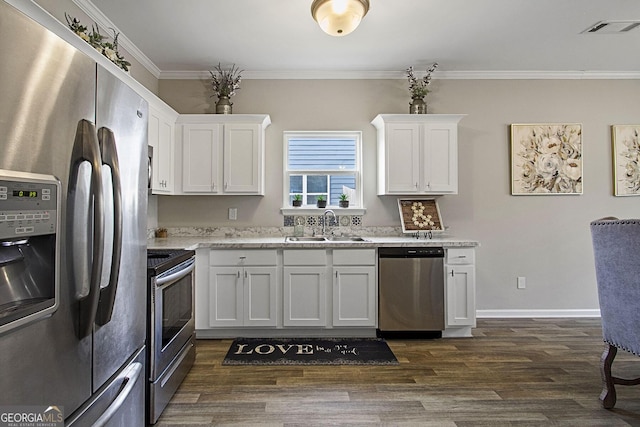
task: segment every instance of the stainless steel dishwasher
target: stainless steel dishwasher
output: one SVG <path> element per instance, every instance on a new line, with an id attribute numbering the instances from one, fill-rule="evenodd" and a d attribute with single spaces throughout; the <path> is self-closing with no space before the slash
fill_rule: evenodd
<path id="1" fill-rule="evenodd" d="M 404 333 L 429 335 L 429 337 L 439 337 L 444 329 L 444 249 L 440 247 L 401 247 L 399 248 L 379 248 L 379 335 L 384 336 Z"/>

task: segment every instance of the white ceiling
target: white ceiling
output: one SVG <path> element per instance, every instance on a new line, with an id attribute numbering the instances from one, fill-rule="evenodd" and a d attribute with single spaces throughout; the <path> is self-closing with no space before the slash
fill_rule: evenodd
<path id="1" fill-rule="evenodd" d="M 200 75 L 219 63 L 225 67 L 234 64 L 244 70 L 243 77 L 290 77 L 367 75 L 378 76 L 390 73 L 402 73 L 410 65 L 421 70 L 436 60 L 440 65 L 438 73 L 454 76 L 475 75 L 555 75 L 559 74 L 621 76 L 640 78 L 640 26 L 626 33 L 611 34 L 583 33 L 586 29 L 603 20 L 640 20 L 640 0 L 370 0 L 371 8 L 361 24 L 352 34 L 337 38 L 324 34 L 310 15 L 310 0 L 74 0 L 101 25 L 111 25 L 121 32 L 121 44 L 160 78 L 174 78 Z"/>

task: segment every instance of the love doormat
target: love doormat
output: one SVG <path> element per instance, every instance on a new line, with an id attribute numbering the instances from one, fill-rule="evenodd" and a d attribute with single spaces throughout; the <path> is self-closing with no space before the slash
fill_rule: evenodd
<path id="1" fill-rule="evenodd" d="M 223 365 L 352 365 L 398 365 L 397 359 L 384 340 L 373 338 L 325 339 L 285 338 L 281 339 L 237 338 L 232 344 L 224 360 Z"/>

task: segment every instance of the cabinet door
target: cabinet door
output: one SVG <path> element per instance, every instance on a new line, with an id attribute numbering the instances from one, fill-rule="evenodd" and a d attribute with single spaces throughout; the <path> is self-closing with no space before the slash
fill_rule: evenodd
<path id="1" fill-rule="evenodd" d="M 442 124 L 430 124 L 424 125 L 423 132 L 423 161 L 422 190 L 426 193 L 457 193 L 457 125 L 444 123 Z"/>
<path id="2" fill-rule="evenodd" d="M 283 289 L 284 297 L 284 317 L 283 322 L 284 326 L 327 326 L 326 300 L 327 296 L 326 267 L 284 267 L 284 285 Z"/>
<path id="3" fill-rule="evenodd" d="M 242 326 L 244 319 L 243 286 L 242 269 L 234 267 L 213 267 L 210 269 L 209 282 L 209 325 L 213 327 L 223 327 Z"/>
<path id="4" fill-rule="evenodd" d="M 221 126 L 218 124 L 185 124 L 182 131 L 183 143 L 183 192 L 217 193 L 221 191 L 220 174 L 220 169 L 217 163 L 221 157 Z"/>
<path id="5" fill-rule="evenodd" d="M 447 326 L 475 326 L 476 322 L 475 303 L 475 269 L 473 265 L 446 266 L 447 314 Z"/>
<path id="6" fill-rule="evenodd" d="M 244 326 L 276 326 L 277 318 L 277 268 L 275 267 L 245 267 L 244 272 Z"/>
<path id="7" fill-rule="evenodd" d="M 256 124 L 228 124 L 224 124 L 224 193 L 264 194 L 263 183 L 263 168 L 262 135 L 261 126 Z"/>
<path id="8" fill-rule="evenodd" d="M 376 326 L 376 304 L 375 267 L 368 267 L 334 267 L 333 272 L 333 326 Z"/>
<path id="9" fill-rule="evenodd" d="M 148 133 L 148 138 L 149 144 L 154 148 L 152 169 L 153 173 L 152 178 L 152 190 L 153 194 L 172 194 L 174 187 L 174 135 L 175 123 L 170 119 L 165 117 L 159 112 L 150 106 L 149 112 Z"/>
<path id="10" fill-rule="evenodd" d="M 386 166 L 385 164 L 386 184 L 385 193 L 398 193 L 403 194 L 419 192 L 420 172 L 420 125 L 409 123 L 394 123 L 388 125 L 386 131 L 385 150 Z"/>

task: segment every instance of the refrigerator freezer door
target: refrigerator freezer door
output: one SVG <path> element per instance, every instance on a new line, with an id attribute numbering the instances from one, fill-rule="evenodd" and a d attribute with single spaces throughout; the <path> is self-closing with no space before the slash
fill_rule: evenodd
<path id="1" fill-rule="evenodd" d="M 61 181 L 63 215 L 58 236 L 65 236 L 65 211 L 71 153 L 78 122 L 83 119 L 94 121 L 95 103 L 95 62 L 19 12 L 4 1 L 0 1 L 0 77 L 0 168 L 54 175 Z M 77 339 L 78 317 L 75 290 L 68 286 L 69 272 L 65 259 L 57 267 L 60 277 L 60 306 L 52 316 L 0 335 L 0 405 L 53 405 L 64 406 L 65 414 L 70 414 L 91 395 L 91 338 Z M 61 248 L 67 247 L 63 240 Z"/>
<path id="2" fill-rule="evenodd" d="M 122 218 L 121 239 L 117 236 L 111 239 L 115 243 L 122 241 L 118 279 L 116 285 L 115 299 L 111 308 L 108 287 L 102 289 L 98 314 L 98 320 L 94 328 L 94 392 L 122 367 L 124 363 L 144 345 L 146 330 L 146 220 L 147 198 L 147 102 L 126 85 L 98 65 L 96 124 L 99 137 L 106 127 L 111 133 L 116 146 L 119 174 L 119 185 L 112 186 L 121 188 Z M 105 319 L 110 310 L 112 315 L 107 323 L 100 325 L 100 318 Z M 109 271 L 112 265 L 103 265 L 103 271 Z M 104 209 L 113 215 L 118 209 Z M 118 172 L 110 166 L 112 177 Z M 119 227 L 113 226 L 114 232 Z"/>
<path id="3" fill-rule="evenodd" d="M 121 370 L 116 377 L 106 384 L 78 411 L 66 422 L 67 427 L 82 427 L 87 426 L 102 427 L 145 426 L 144 409 L 139 402 L 144 402 L 145 384 L 144 366 L 146 355 L 144 348 Z"/>

